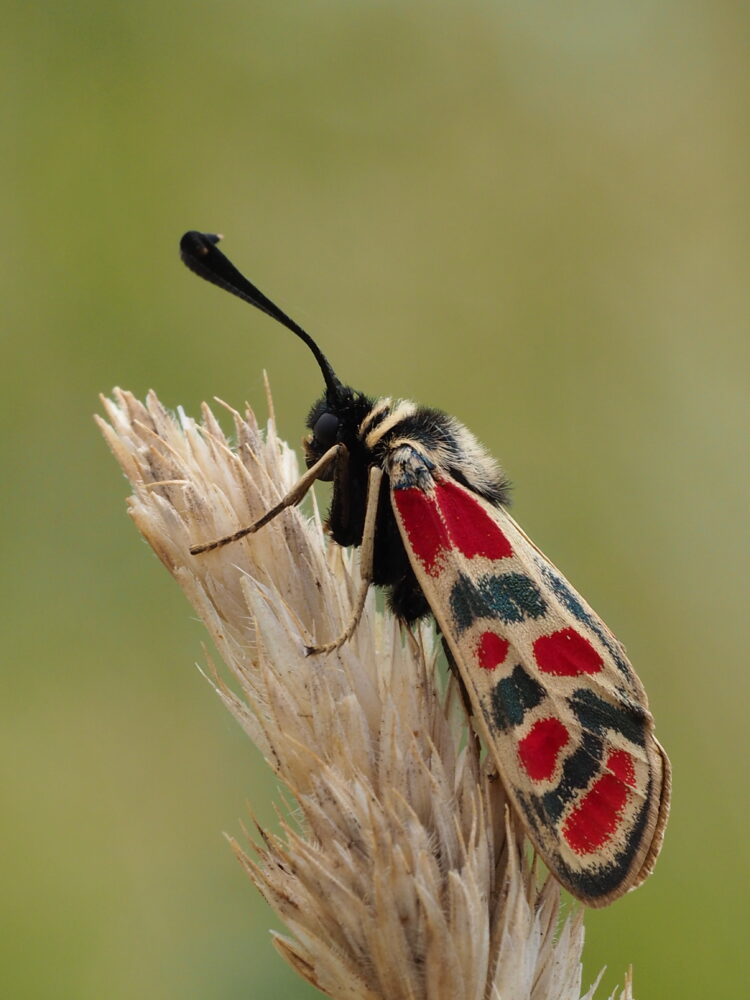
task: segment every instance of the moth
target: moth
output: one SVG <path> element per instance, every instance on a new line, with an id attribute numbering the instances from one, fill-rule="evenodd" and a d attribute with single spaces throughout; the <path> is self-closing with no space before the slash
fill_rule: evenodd
<path id="1" fill-rule="evenodd" d="M 509 484 L 498 464 L 460 422 L 441 411 L 386 397 L 373 399 L 343 384 L 313 339 L 240 273 L 217 248 L 218 236 L 191 231 L 181 238 L 181 259 L 196 274 L 254 305 L 287 327 L 308 345 L 322 373 L 325 391 L 309 412 L 304 445 L 307 471 L 286 497 L 257 522 L 226 537 L 190 548 L 196 556 L 256 532 L 289 506 L 298 503 L 316 480 L 334 482 L 327 527 L 336 544 L 361 547 L 361 580 L 351 620 L 334 642 L 308 648 L 307 653 L 326 653 L 340 647 L 356 630 L 370 584 L 386 588 L 391 609 L 407 626 L 432 613 L 478 732 L 532 843 L 558 881 L 578 899 L 593 907 L 605 906 L 644 881 L 651 872 L 660 849 L 669 806 L 671 764 L 655 736 L 645 691 L 614 634 L 508 514 Z"/>

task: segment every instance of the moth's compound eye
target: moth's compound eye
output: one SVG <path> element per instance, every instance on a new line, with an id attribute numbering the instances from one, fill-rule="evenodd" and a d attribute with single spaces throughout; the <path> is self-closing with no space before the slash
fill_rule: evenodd
<path id="1" fill-rule="evenodd" d="M 339 425 L 339 419 L 334 413 L 328 412 L 324 412 L 317 420 L 313 428 L 313 433 L 316 444 L 319 444 L 322 448 L 327 449 L 331 447 L 336 443 Z"/>

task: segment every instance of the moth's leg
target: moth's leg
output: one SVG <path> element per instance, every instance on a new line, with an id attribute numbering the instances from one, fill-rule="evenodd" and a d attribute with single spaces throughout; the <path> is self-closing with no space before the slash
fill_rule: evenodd
<path id="1" fill-rule="evenodd" d="M 342 460 L 337 462 L 334 470 L 331 506 L 329 513 L 329 521 L 338 524 L 346 535 L 350 530 L 351 505 L 350 500 L 351 492 L 350 481 L 351 473 L 348 458 L 350 454 L 346 450 L 342 456 Z"/>
<path id="2" fill-rule="evenodd" d="M 373 578 L 373 565 L 376 521 L 381 485 L 384 473 L 380 467 L 374 465 L 370 467 L 368 478 L 367 501 L 361 549 L 360 564 L 361 578 L 351 619 L 344 632 L 335 641 L 326 644 L 309 646 L 305 648 L 306 655 L 331 652 L 345 643 L 354 633 L 363 613 L 366 597 Z"/>
<path id="3" fill-rule="evenodd" d="M 238 540 L 257 531 L 272 520 L 284 510 L 299 503 L 304 497 L 315 481 L 323 476 L 328 470 L 333 462 L 337 462 L 341 454 L 346 452 L 345 446 L 337 443 L 330 449 L 305 473 L 280 502 L 268 511 L 258 520 L 251 525 L 208 543 L 192 546 L 189 551 L 193 555 L 204 553 L 218 548 Z"/>
<path id="4" fill-rule="evenodd" d="M 472 718 L 474 711 L 468 693 L 457 664 L 450 648 L 444 636 L 440 633 L 441 644 L 450 670 L 457 685 L 467 717 Z"/>

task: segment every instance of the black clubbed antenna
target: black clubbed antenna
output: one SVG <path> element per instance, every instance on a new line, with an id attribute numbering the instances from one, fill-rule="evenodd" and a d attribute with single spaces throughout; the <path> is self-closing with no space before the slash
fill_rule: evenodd
<path id="1" fill-rule="evenodd" d="M 327 393 L 327 400 L 332 404 L 340 396 L 341 384 L 328 361 L 310 335 L 288 316 L 245 277 L 216 246 L 222 236 L 189 230 L 180 240 L 180 256 L 185 265 L 199 276 L 246 301 L 284 325 L 306 343 L 312 352 L 324 377 Z"/>

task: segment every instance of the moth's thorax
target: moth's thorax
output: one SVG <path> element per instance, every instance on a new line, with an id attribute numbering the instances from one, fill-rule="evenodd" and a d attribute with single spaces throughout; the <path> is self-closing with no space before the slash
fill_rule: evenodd
<path id="1" fill-rule="evenodd" d="M 439 410 L 420 406 L 409 400 L 393 400 L 388 396 L 376 400 L 359 425 L 358 436 L 361 446 L 389 473 L 391 460 L 400 449 L 410 448 L 419 453 L 428 465 L 434 468 L 438 477 L 442 474 L 454 477 L 474 491 L 492 502 L 506 504 L 509 500 L 509 484 L 499 465 L 467 428 L 456 419 Z"/>
<path id="2" fill-rule="evenodd" d="M 378 465 L 389 475 L 391 461 L 396 452 L 404 447 L 413 449 L 434 469 L 437 477 L 442 475 L 452 477 L 494 504 L 509 503 L 509 483 L 498 464 L 467 428 L 456 419 L 439 410 L 419 405 L 410 400 L 382 397 L 373 399 L 346 387 L 342 387 L 335 401 L 323 396 L 311 409 L 306 423 L 311 432 L 304 443 L 307 463 L 310 467 L 336 443 L 344 444 L 349 454 L 350 478 L 366 479 L 368 466 Z"/>

